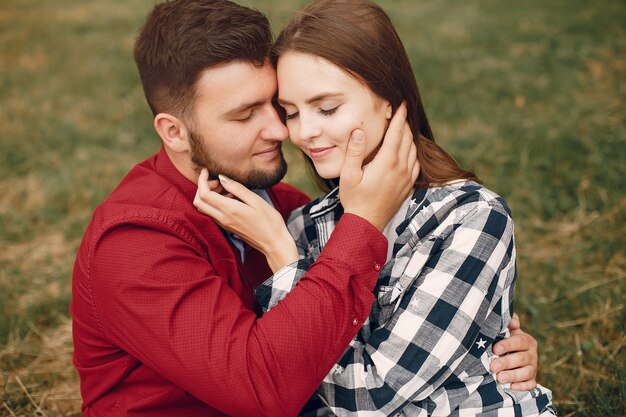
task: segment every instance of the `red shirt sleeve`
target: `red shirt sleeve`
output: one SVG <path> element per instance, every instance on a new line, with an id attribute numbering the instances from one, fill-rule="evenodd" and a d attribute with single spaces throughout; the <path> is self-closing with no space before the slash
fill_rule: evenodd
<path id="1" fill-rule="evenodd" d="M 380 232 L 363 219 L 348 214 L 343 216 L 320 257 L 296 288 L 276 307 L 261 318 L 245 307 L 237 295 L 229 286 L 226 278 L 218 275 L 197 247 L 173 234 L 141 226 L 127 225 L 111 230 L 98 241 L 89 265 L 89 279 L 93 295 L 93 307 L 104 337 L 181 388 L 213 407 L 231 416 L 296 415 L 343 352 L 366 318 L 373 301 L 372 289 L 378 276 L 378 266 L 385 262 L 386 241 Z"/>

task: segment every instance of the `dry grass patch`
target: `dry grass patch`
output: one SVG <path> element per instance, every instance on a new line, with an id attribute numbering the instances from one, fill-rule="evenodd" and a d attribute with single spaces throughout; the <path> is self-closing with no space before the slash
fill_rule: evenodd
<path id="1" fill-rule="evenodd" d="M 80 400 L 78 380 L 77 375 L 71 363 L 72 346 L 71 331 L 71 322 L 66 318 L 56 329 L 46 330 L 31 326 L 29 332 L 25 337 L 17 339 L 11 339 L 0 352 L 0 364 L 20 362 L 26 364 L 7 371 L 1 370 L 5 393 L 2 405 L 5 415 L 72 416 L 80 416 Z"/>

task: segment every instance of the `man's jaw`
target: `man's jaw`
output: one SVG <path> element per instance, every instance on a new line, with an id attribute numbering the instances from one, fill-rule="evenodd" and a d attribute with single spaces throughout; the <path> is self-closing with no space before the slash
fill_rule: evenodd
<path id="1" fill-rule="evenodd" d="M 254 169 L 250 169 L 244 172 L 240 171 L 236 172 L 226 169 L 219 170 L 214 167 L 210 167 L 194 161 L 194 168 L 198 175 L 203 168 L 207 168 L 209 172 L 209 180 L 217 180 L 220 173 L 242 184 L 250 189 L 263 189 L 271 187 L 281 181 L 285 176 L 287 168 L 287 164 L 282 154 L 282 152 L 279 148 L 271 152 L 276 152 L 276 155 L 271 157 L 271 159 L 278 158 L 277 165 L 270 170 Z"/>

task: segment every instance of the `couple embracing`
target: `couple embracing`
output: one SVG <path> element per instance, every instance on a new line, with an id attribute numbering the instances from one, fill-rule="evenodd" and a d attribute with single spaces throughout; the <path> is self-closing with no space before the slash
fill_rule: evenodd
<path id="1" fill-rule="evenodd" d="M 80 375 L 84 416 L 286 416 L 293 415 L 418 416 L 555 416 L 550 390 L 535 384 L 537 353 L 535 339 L 521 331 L 512 307 L 516 273 L 513 223 L 507 204 L 435 143 L 406 51 L 384 10 L 367 0 L 320 0 L 300 10 L 273 43 L 268 21 L 260 12 L 223 0 L 175 0 L 155 6 L 136 40 L 134 56 L 162 146 L 160 152 L 133 168 L 95 212 L 77 255 L 73 277 L 74 363 Z M 287 170 L 280 144 L 288 138 L 303 151 L 305 162 L 326 194 L 311 202 L 298 190 L 280 182 Z"/>

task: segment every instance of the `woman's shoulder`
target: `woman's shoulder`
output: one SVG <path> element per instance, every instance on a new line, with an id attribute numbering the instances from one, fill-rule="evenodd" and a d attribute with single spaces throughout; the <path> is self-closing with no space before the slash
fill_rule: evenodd
<path id="1" fill-rule="evenodd" d="M 308 217 L 311 215 L 316 215 L 324 213 L 330 210 L 336 209 L 339 204 L 339 192 L 338 188 L 336 188 L 329 193 L 317 197 L 301 207 L 293 211 L 289 219 L 289 223 L 294 219 L 302 217 Z"/>
<path id="2" fill-rule="evenodd" d="M 306 204 L 293 210 L 289 218 L 288 224 L 294 220 L 294 219 L 303 217 L 309 215 L 312 208 L 318 204 L 322 201 L 324 197 L 323 196 L 315 198 Z"/>
<path id="3" fill-rule="evenodd" d="M 424 206 L 434 206 L 436 212 L 438 207 L 446 211 L 457 209 L 462 209 L 465 211 L 483 208 L 497 210 L 511 217 L 511 211 L 505 200 L 497 193 L 474 181 L 461 180 L 450 182 L 446 184 L 429 188 L 426 190 L 423 203 Z"/>

